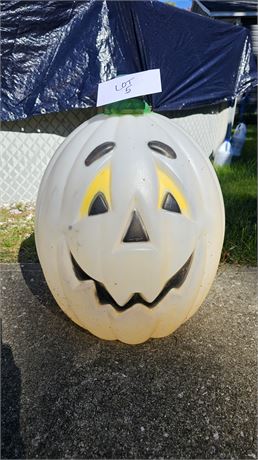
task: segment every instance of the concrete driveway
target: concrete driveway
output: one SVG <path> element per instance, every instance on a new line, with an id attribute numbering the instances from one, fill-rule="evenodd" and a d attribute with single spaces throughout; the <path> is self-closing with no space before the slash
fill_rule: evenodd
<path id="1" fill-rule="evenodd" d="M 247 267 L 222 266 L 207 300 L 197 314 L 171 336 L 164 339 L 152 340 L 142 345 L 130 346 L 116 342 L 101 341 L 73 324 L 57 306 L 47 288 L 39 265 L 2 264 L 1 270 L 2 307 L 3 319 L 2 372 L 3 387 L 2 406 L 2 458 L 93 459 L 164 459 L 241 459 L 256 458 L 256 390 L 255 303 L 256 269 Z"/>

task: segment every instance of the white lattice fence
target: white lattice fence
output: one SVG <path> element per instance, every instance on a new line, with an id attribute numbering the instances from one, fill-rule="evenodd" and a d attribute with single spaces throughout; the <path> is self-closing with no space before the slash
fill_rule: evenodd
<path id="1" fill-rule="evenodd" d="M 3 122 L 1 128 L 0 136 L 1 154 L 1 185 L 0 189 L 1 199 L 1 204 L 21 202 L 35 202 L 40 182 L 45 169 L 49 161 L 57 148 L 68 135 L 78 126 L 96 113 L 95 109 L 73 110 L 67 112 L 50 114 L 41 116 L 36 116 L 26 120 L 21 120 L 13 122 Z"/>

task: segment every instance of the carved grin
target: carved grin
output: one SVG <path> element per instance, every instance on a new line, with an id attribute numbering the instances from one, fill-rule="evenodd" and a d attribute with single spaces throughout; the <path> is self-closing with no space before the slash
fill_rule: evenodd
<path id="1" fill-rule="evenodd" d="M 122 306 L 118 305 L 102 283 L 94 279 L 87 274 L 82 269 L 76 261 L 71 252 L 70 253 L 71 259 L 75 275 L 79 281 L 85 281 L 90 280 L 94 282 L 96 290 L 96 294 L 98 298 L 100 304 L 104 305 L 109 304 L 119 311 L 125 310 L 131 307 L 137 303 L 144 305 L 150 308 L 155 307 L 166 295 L 171 289 L 177 288 L 181 287 L 185 280 L 189 271 L 193 258 L 193 254 L 189 257 L 185 264 L 179 269 L 177 273 L 170 278 L 163 288 L 158 296 L 152 302 L 148 302 L 142 298 L 142 297 L 139 293 L 135 293 L 126 304 Z"/>

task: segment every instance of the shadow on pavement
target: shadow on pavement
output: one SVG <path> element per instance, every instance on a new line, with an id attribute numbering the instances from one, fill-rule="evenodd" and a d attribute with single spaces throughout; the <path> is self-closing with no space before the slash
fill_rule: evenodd
<path id="1" fill-rule="evenodd" d="M 2 407 L 2 441 L 1 458 L 16 459 L 21 459 L 25 458 L 25 450 L 23 440 L 20 431 L 21 382 L 21 374 L 20 370 L 15 364 L 11 347 L 6 344 L 2 344 L 2 389 L 1 393 Z"/>
<path id="2" fill-rule="evenodd" d="M 35 235 L 33 231 L 27 238 L 23 240 L 20 246 L 18 257 L 18 260 L 20 264 L 25 263 L 39 263 L 35 242 Z"/>
<path id="3" fill-rule="evenodd" d="M 19 252 L 18 256 L 18 260 L 24 280 L 26 284 L 34 296 L 38 299 L 40 303 L 48 308 L 53 314 L 58 314 L 62 313 L 57 304 L 49 289 L 45 280 L 43 272 L 38 258 L 37 253 L 35 242 L 35 236 L 33 232 L 29 237 L 22 241 Z M 36 281 L 33 274 L 33 273 L 37 272 L 36 273 Z"/>

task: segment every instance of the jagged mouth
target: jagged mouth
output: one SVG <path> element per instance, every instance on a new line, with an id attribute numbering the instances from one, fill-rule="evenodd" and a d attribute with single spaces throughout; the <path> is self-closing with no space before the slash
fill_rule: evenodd
<path id="1" fill-rule="evenodd" d="M 119 311 L 122 311 L 127 309 L 138 303 L 150 308 L 155 307 L 167 294 L 170 290 L 180 288 L 184 282 L 187 276 L 190 269 L 193 258 L 193 252 L 186 262 L 177 272 L 177 273 L 170 278 L 156 298 L 151 302 L 147 302 L 139 293 L 135 293 L 125 305 L 121 306 L 116 302 L 110 294 L 102 283 L 94 279 L 87 274 L 79 265 L 76 261 L 71 252 L 70 254 L 74 272 L 76 276 L 79 281 L 85 281 L 90 280 L 94 282 L 97 296 L 100 304 L 105 305 L 109 304 Z"/>

